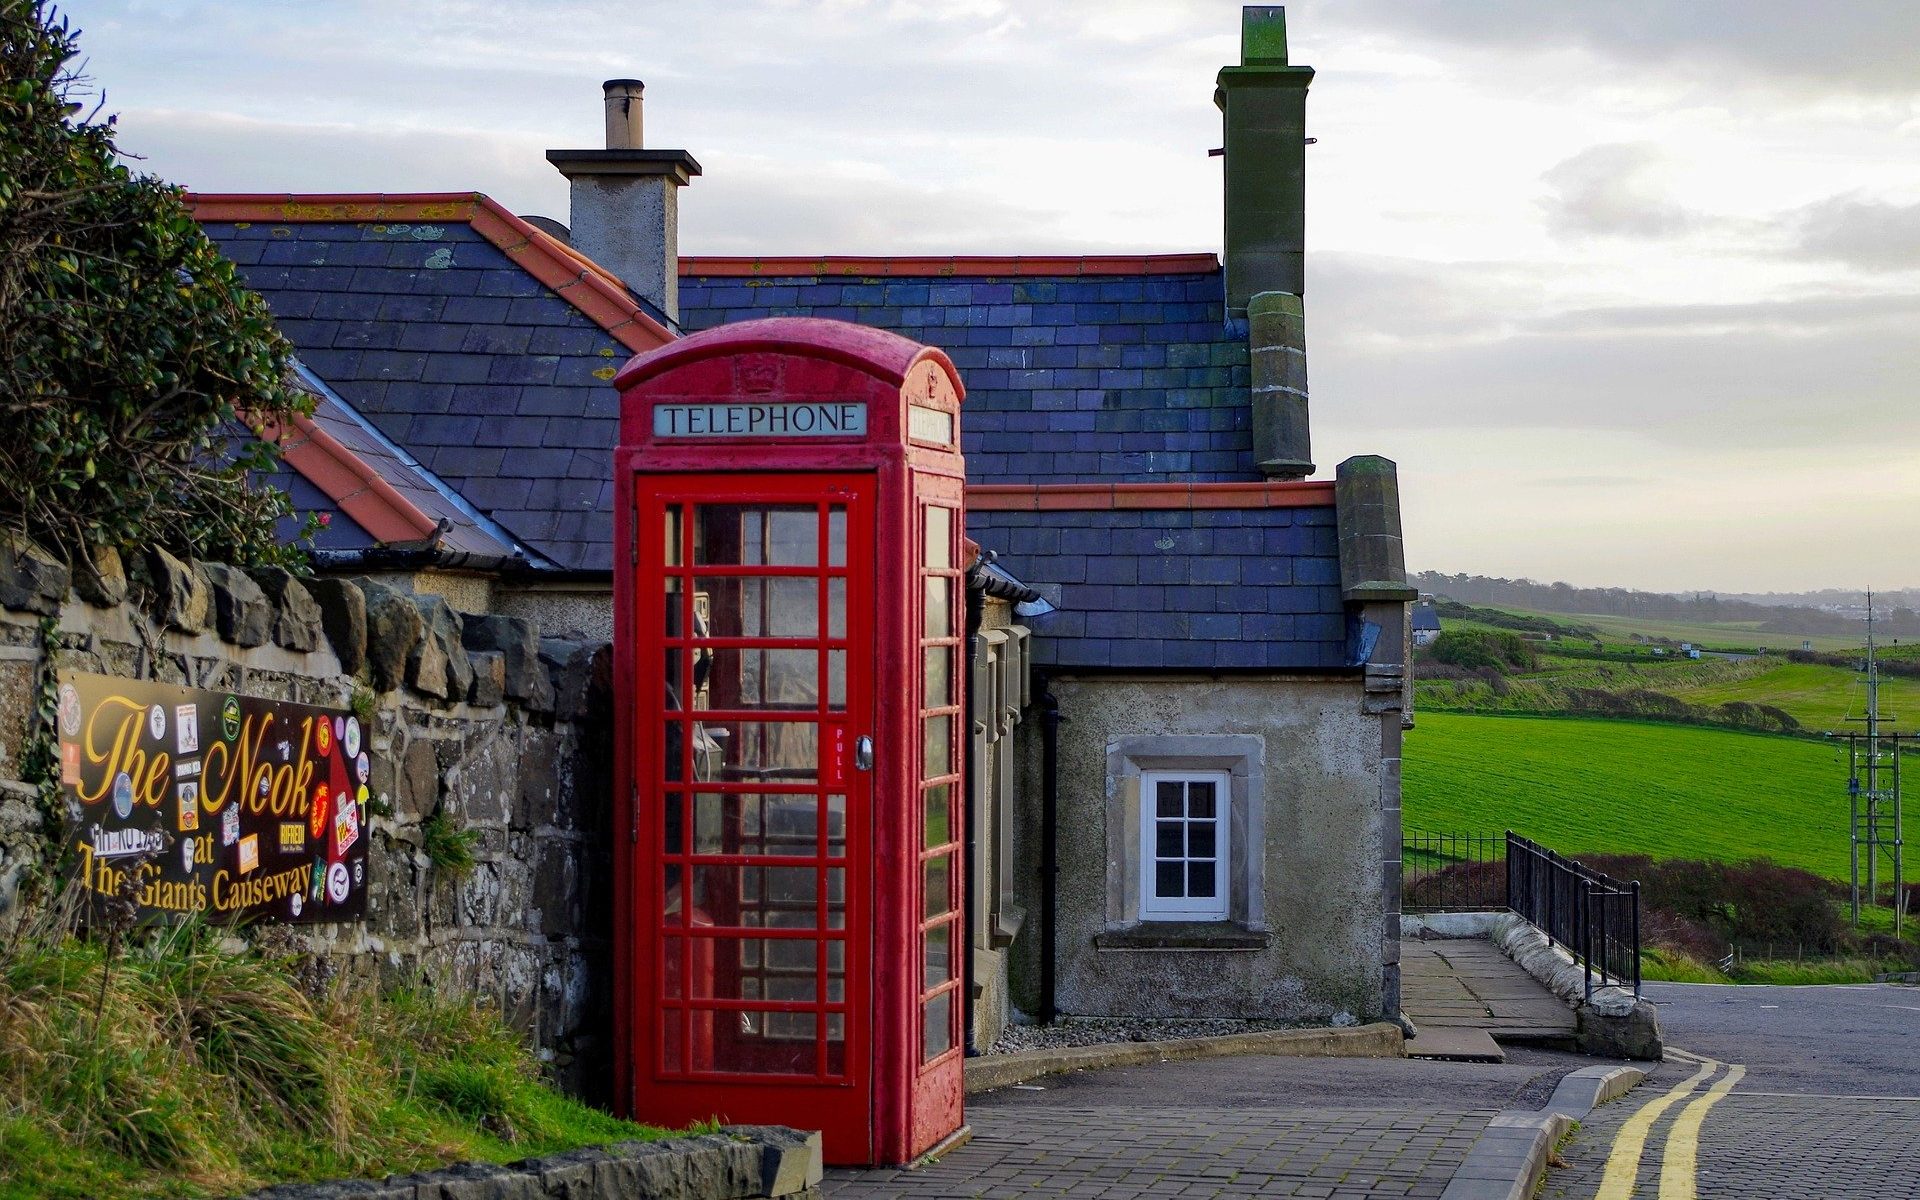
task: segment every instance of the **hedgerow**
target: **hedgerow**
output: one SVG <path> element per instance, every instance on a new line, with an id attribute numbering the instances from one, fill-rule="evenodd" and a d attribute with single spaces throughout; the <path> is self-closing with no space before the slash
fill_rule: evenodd
<path id="1" fill-rule="evenodd" d="M 275 522 L 290 510 L 284 492 L 252 485 L 250 475 L 272 464 L 274 449 L 243 426 L 311 409 L 311 402 L 287 385 L 289 348 L 274 328 L 270 312 L 200 230 L 175 187 L 117 162 L 113 119 L 86 108 L 87 90 L 75 72 L 76 30 L 44 0 L 0 0 L 0 430 L 0 531 L 25 536 L 79 564 L 92 546 L 165 545 L 186 555 L 243 563 L 288 562 L 298 553 L 275 539 Z"/>

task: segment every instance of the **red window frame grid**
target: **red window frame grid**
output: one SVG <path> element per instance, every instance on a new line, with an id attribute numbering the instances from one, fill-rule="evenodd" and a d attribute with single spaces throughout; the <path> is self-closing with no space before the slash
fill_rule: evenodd
<path id="1" fill-rule="evenodd" d="M 843 747 L 854 691 L 852 630 L 871 627 L 870 616 L 855 611 L 859 594 L 852 581 L 853 563 L 862 560 L 871 522 L 856 519 L 857 491 L 851 486 L 836 496 L 830 482 L 807 476 L 799 489 L 757 488 L 717 495 L 690 482 L 686 488 L 661 489 L 651 494 L 661 520 L 676 507 L 681 510 L 677 562 L 660 564 L 662 591 L 648 600 L 664 619 L 669 601 L 679 605 L 678 637 L 656 636 L 662 682 L 668 653 L 680 656 L 681 693 L 677 709 L 660 699 L 647 734 L 657 811 L 653 814 L 650 892 L 664 889 L 669 866 L 681 869 L 681 905 L 674 924 L 662 892 L 643 901 L 642 913 L 653 912 L 653 997 L 663 1022 L 652 1053 L 653 1079 L 664 1082 L 723 1082 L 757 1078 L 780 1083 L 855 1084 L 854 1031 L 862 968 L 852 932 L 864 921 L 864 901 L 853 875 L 856 831 L 854 780 L 827 756 Z M 695 637 L 695 578 L 817 578 L 815 628 L 827 630 L 831 578 L 848 580 L 840 637 Z M 813 710 L 692 709 L 692 655 L 695 649 L 815 649 L 819 696 Z M 691 849 L 696 794 L 810 794 L 816 804 L 815 857 L 788 855 L 698 854 Z M 692 869 L 697 866 L 812 867 L 816 871 L 814 928 L 692 924 Z M 694 779 L 694 724 L 731 720 L 814 725 L 818 731 L 817 769 L 813 780 L 703 781 Z M 693 997 L 692 974 L 696 943 L 737 944 L 744 938 L 803 941 L 819 946 L 815 964 L 815 1001 Z M 696 1012 L 810 1013 L 815 1016 L 813 1072 L 694 1069 L 693 1020 Z M 817 559 L 813 565 L 717 564 L 694 562 L 695 509 L 702 507 L 814 507 Z M 831 709 L 825 682 L 830 649 L 848 653 L 848 708 Z M 846 560 L 833 566 L 829 550 L 829 513 L 837 505 L 846 511 Z M 840 855 L 830 853 L 827 796 L 846 796 Z M 829 869 L 843 871 L 842 926 L 829 928 Z M 667 996 L 667 948 L 671 939 L 680 939 L 680 997 Z M 842 999 L 828 1001 L 829 950 L 832 943 L 841 943 Z M 680 780 L 667 778 L 666 730 L 680 724 Z M 666 845 L 668 801 L 681 797 L 681 844 L 670 851 Z M 842 1070 L 829 1072 L 829 1018 L 837 1015 L 841 1021 Z M 679 1064 L 667 1064 L 666 1023 L 679 1025 Z M 679 591 L 669 591 L 664 583 L 678 577 Z M 828 734 L 834 724 L 842 730 L 838 741 Z"/>
<path id="2" fill-rule="evenodd" d="M 964 1052 L 961 960 L 966 951 L 959 894 L 963 839 L 960 816 L 961 770 L 965 735 L 962 704 L 964 571 L 960 563 L 962 540 L 959 505 L 953 500 L 921 494 L 915 501 L 916 586 L 911 609 L 918 649 L 914 671 L 918 774 L 916 787 L 917 867 L 914 888 L 917 931 L 915 1044 L 919 1072 L 923 1075 L 944 1065 L 949 1058 Z M 946 705 L 926 707 L 926 650 L 942 646 L 951 648 Z M 937 577 L 949 580 L 948 637 L 926 637 L 926 582 Z M 926 1007 L 943 993 L 948 993 L 948 1048 L 931 1057 L 926 1054 Z M 948 930 L 948 979 L 931 988 L 926 987 L 925 968 L 929 933 L 945 925 Z M 930 847 L 926 845 L 926 795 L 937 786 L 946 788 L 948 841 Z M 944 856 L 948 859 L 946 908 L 938 914 L 928 918 L 925 891 L 927 863 Z M 936 717 L 948 721 L 947 768 L 936 776 L 924 759 L 928 718 Z M 948 568 L 928 566 L 928 513 L 945 512 L 947 522 Z"/>

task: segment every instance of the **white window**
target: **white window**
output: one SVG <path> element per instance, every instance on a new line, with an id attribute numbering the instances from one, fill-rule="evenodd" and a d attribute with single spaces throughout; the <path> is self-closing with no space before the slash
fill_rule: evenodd
<path id="1" fill-rule="evenodd" d="M 1150 771 L 1141 773 L 1141 879 L 1139 916 L 1144 921 L 1225 921 L 1229 913 L 1229 808 L 1232 791 L 1229 772 L 1222 770 Z"/>

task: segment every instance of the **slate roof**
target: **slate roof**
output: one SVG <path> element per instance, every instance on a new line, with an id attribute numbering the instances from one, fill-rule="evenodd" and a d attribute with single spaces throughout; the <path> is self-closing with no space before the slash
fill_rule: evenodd
<path id="1" fill-rule="evenodd" d="M 315 401 L 312 424 L 334 440 L 363 467 L 389 486 L 423 518 L 439 527 L 424 539 L 440 550 L 487 559 L 518 559 L 539 565 L 542 557 L 471 506 L 453 488 L 424 468 L 413 456 L 379 432 L 367 419 L 355 413 L 334 391 L 302 364 L 296 364 L 297 385 Z M 289 491 L 297 514 L 320 511 L 329 515 L 329 524 L 313 539 L 317 548 L 328 550 L 367 550 L 384 544 L 349 514 L 341 503 L 284 463 L 272 481 Z"/>
<path id="2" fill-rule="evenodd" d="M 1332 504 L 1289 508 L 1018 511 L 972 508 L 967 513 L 968 536 L 999 552 L 999 563 L 1058 607 L 1058 611 L 1031 618 L 1035 662 L 1060 668 L 1335 669 L 1348 667 L 1347 630 L 1339 584 L 1338 538 Z"/>
<path id="3" fill-rule="evenodd" d="M 681 323 L 688 331 L 755 317 L 790 315 L 834 318 L 884 328 L 948 352 L 968 387 L 961 432 L 971 483 L 1258 480 L 1250 434 L 1248 353 L 1245 318 L 1227 318 L 1221 272 L 1208 255 L 1124 260 L 1056 260 L 1063 274 L 941 274 L 908 261 L 840 265 L 828 260 L 812 273 L 740 274 L 751 260 L 682 258 Z M 1113 274 L 1063 273 L 1088 261 Z M 843 274 L 864 265 L 874 274 Z M 1033 269 L 1010 261 L 1008 271 Z"/>
<path id="4" fill-rule="evenodd" d="M 1411 629 L 1417 631 L 1439 631 L 1442 627 L 1439 616 L 1431 604 L 1421 603 L 1413 606 L 1411 612 Z"/>
<path id="5" fill-rule="evenodd" d="M 302 361 L 383 434 L 482 513 L 562 569 L 608 570 L 612 564 L 611 457 L 617 438 L 618 396 L 607 382 L 633 350 L 633 338 L 618 338 L 580 302 L 535 276 L 524 255 L 512 256 L 459 215 L 443 220 L 312 220 L 212 220 L 201 207 L 202 226 L 267 301 Z M 538 248 L 551 265 L 571 253 L 556 242 Z M 610 288 L 602 278 L 588 300 L 606 309 Z M 586 279 L 592 273 L 576 259 L 567 268 Z M 523 226 L 528 239 L 546 237 Z"/>

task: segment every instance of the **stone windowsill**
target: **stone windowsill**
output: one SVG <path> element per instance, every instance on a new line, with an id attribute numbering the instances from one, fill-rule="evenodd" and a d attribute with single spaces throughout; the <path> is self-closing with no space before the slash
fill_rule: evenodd
<path id="1" fill-rule="evenodd" d="M 1142 922 L 1133 926 L 1104 932 L 1095 936 L 1095 947 L 1100 950 L 1129 951 L 1197 951 L 1240 952 L 1264 950 L 1270 946 L 1270 934 L 1227 922 Z"/>

